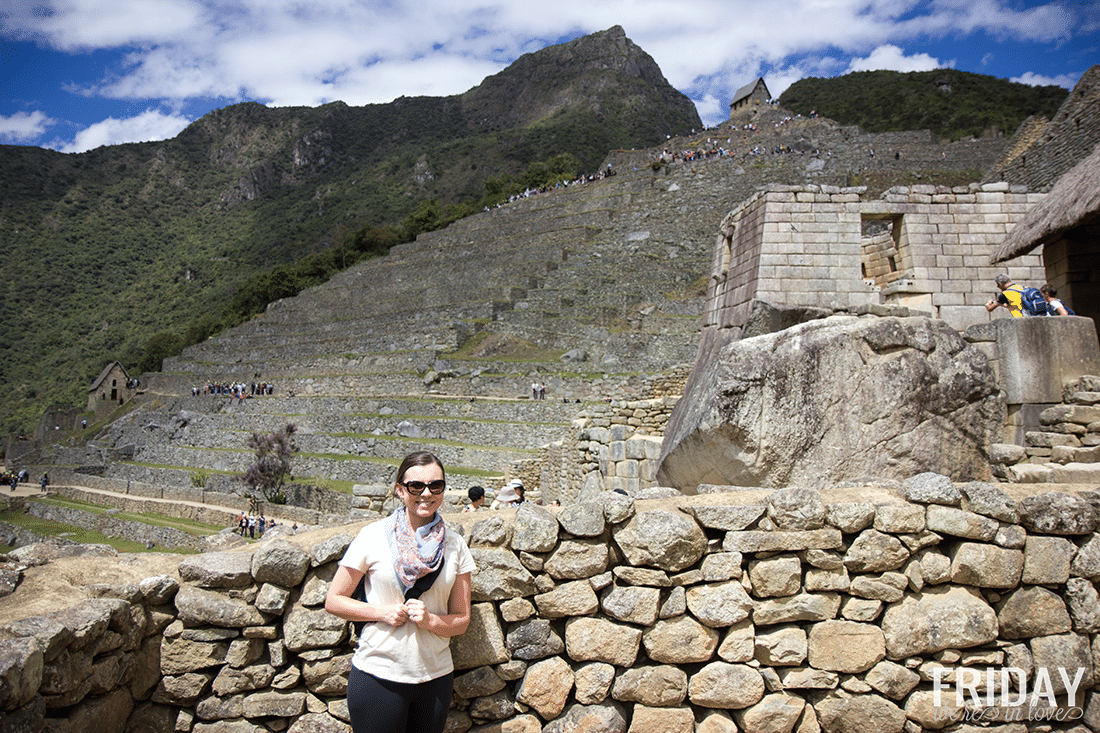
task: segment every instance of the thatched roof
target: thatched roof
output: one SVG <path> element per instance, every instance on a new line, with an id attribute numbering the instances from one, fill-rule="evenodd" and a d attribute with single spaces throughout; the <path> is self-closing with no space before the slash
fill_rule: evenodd
<path id="1" fill-rule="evenodd" d="M 1039 245 L 1045 244 L 1056 239 L 1065 232 L 1090 220 L 1100 218 L 1100 145 L 1091 154 L 1059 179 L 1042 202 L 1033 207 L 1008 235 L 991 259 L 994 264 L 1025 254 Z"/>

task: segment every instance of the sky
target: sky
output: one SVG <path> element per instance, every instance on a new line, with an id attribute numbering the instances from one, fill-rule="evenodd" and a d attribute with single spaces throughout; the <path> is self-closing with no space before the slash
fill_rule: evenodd
<path id="1" fill-rule="evenodd" d="M 668 81 L 694 102 L 704 123 L 710 127 L 728 117 L 728 105 L 737 89 L 762 75 L 774 98 L 801 77 L 831 77 L 862 70 L 920 71 L 947 67 L 1035 85 L 1057 85 L 1070 89 L 1090 66 L 1100 62 L 1100 4 L 1092 0 L 922 0 L 786 0 L 782 4 L 757 0 L 565 0 L 538 5 L 499 0 L 5 0 L 0 5 L 0 61 L 4 86 L 0 102 L 0 144 L 33 145 L 73 154 L 111 144 L 169 139 L 211 110 L 250 100 L 270 106 L 315 106 L 338 100 L 354 106 L 391 101 L 400 96 L 443 96 L 462 93 L 527 53 L 621 24 L 629 38 L 655 59 Z"/>

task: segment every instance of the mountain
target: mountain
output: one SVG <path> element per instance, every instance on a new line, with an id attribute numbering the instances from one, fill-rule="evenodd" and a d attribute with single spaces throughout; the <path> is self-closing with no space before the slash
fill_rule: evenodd
<path id="1" fill-rule="evenodd" d="M 152 336 L 191 333 L 195 341 L 222 325 L 222 311 L 254 275 L 308 256 L 345 256 L 337 247 L 372 227 L 399 224 L 418 212 L 449 206 L 459 214 L 483 205 L 488 182 L 498 194 L 536 164 L 558 156 L 584 173 L 596 170 L 610 149 L 643 148 L 702 125 L 692 102 L 667 83 L 654 61 L 617 27 L 532 53 L 462 95 L 405 98 L 356 108 L 337 102 L 319 107 L 268 108 L 254 103 L 234 105 L 203 116 L 170 141 L 104 147 L 84 153 L 67 155 L 36 148 L 0 145 L 0 428 L 31 430 L 44 406 L 57 402 L 83 404 L 86 390 L 106 362 L 117 359 L 133 371 Z M 258 286 L 279 292 L 279 270 Z"/>
<path id="2" fill-rule="evenodd" d="M 1069 93 L 1065 89 L 1055 86 L 1031 86 L 989 76 L 947 69 L 922 72 L 869 71 L 855 72 L 832 78 L 806 78 L 793 83 L 777 100 L 782 107 L 806 115 L 814 112 L 844 124 L 857 125 L 870 132 L 906 131 L 927 129 L 946 141 L 981 136 L 995 130 L 1011 136 L 1028 116 L 1037 115 L 1052 118 Z"/>

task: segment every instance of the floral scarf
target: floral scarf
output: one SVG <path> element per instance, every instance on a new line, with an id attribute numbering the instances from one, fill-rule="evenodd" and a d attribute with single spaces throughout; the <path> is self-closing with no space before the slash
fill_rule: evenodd
<path id="1" fill-rule="evenodd" d="M 386 521 L 386 534 L 395 565 L 396 576 L 406 598 L 417 597 L 429 587 L 441 568 L 446 534 L 445 524 L 437 512 L 433 520 L 423 527 L 413 530 L 408 520 L 406 507 L 399 507 Z M 417 583 L 423 577 L 427 583 Z"/>

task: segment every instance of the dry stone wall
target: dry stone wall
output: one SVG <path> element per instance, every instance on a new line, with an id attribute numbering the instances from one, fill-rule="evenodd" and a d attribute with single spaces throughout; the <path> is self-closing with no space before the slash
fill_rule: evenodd
<path id="1" fill-rule="evenodd" d="M 556 513 L 537 507 L 456 517 L 449 526 L 465 535 L 480 568 L 474 578 L 472 622 L 466 634 L 452 641 L 457 677 L 448 731 L 764 732 L 891 733 L 968 729 L 962 719 L 992 721 L 1000 732 L 1100 729 L 1093 643 L 1100 628 L 1096 582 L 1100 575 L 1097 492 L 1041 494 L 1018 501 L 991 483 L 958 484 L 932 473 L 900 482 L 854 487 L 836 496 L 793 487 L 772 492 L 700 487 L 711 494 L 657 504 L 609 492 L 589 492 Z M 323 611 L 324 595 L 339 559 L 358 527 L 310 544 L 275 539 L 249 551 L 212 553 L 183 559 L 177 573 L 111 589 L 70 609 L 0 626 L 0 729 L 7 731 L 177 731 L 181 733 L 347 731 L 346 682 L 352 649 L 349 625 Z"/>
<path id="2" fill-rule="evenodd" d="M 524 480 L 526 485 L 539 487 L 541 498 L 547 503 L 556 500 L 564 504 L 574 501 L 577 495 L 586 488 L 626 491 L 631 494 L 657 485 L 657 469 L 665 426 L 679 397 L 669 395 L 660 398 L 634 401 L 616 400 L 605 403 L 589 405 L 579 411 L 573 423 L 573 433 L 566 438 L 542 448 L 538 459 L 529 463 L 526 472 L 517 467 L 512 473 Z M 679 371 L 667 384 L 674 381 L 679 389 L 684 389 Z"/>
<path id="3" fill-rule="evenodd" d="M 1100 65 L 1094 65 L 1084 73 L 1052 120 L 1027 118 L 1016 135 L 1022 142 L 1013 146 L 991 171 L 989 178 L 1027 185 L 1033 190 L 1048 190 L 1059 177 L 1090 154 L 1100 139 Z"/>

